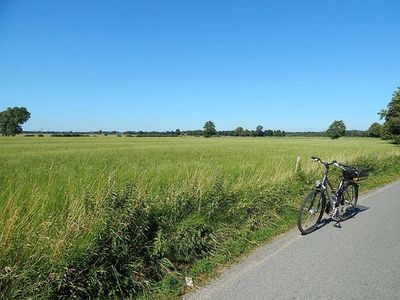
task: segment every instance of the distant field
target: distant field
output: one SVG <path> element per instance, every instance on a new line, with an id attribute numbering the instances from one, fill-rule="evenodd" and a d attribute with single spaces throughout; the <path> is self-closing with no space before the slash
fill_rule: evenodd
<path id="1" fill-rule="evenodd" d="M 0 183 L 1 187 L 0 202 L 2 208 L 11 197 L 15 205 L 26 203 L 40 198 L 42 202 L 55 202 L 61 206 L 72 198 L 79 196 L 87 187 L 95 182 L 101 186 L 111 176 L 118 184 L 134 180 L 144 192 L 164 193 L 165 189 L 183 189 L 185 184 L 194 182 L 207 185 L 214 177 L 222 176 L 234 186 L 252 184 L 257 181 L 262 184 L 270 180 L 278 180 L 292 174 L 297 155 L 302 156 L 302 161 L 307 167 L 311 164 L 308 158 L 312 155 L 318 155 L 325 160 L 334 159 L 344 162 L 361 155 L 377 154 L 400 153 L 399 148 L 378 139 L 358 138 L 343 138 L 334 141 L 325 138 L 163 138 L 96 137 L 81 138 L 68 138 L 52 137 L 36 138 L 26 137 L 4 138 L 0 139 Z"/>
<path id="2" fill-rule="evenodd" d="M 110 179 L 119 185 L 133 180 L 144 193 L 163 193 L 167 190 L 185 189 L 185 185 L 195 183 L 201 186 L 212 184 L 216 177 L 221 176 L 231 184 L 233 188 L 240 188 L 244 185 L 265 184 L 269 181 L 283 179 L 293 173 L 297 155 L 301 155 L 303 164 L 310 168 L 309 156 L 317 155 L 326 160 L 333 159 L 345 162 L 357 156 L 376 154 L 400 153 L 399 149 L 379 139 L 353 138 L 344 138 L 334 141 L 324 138 L 215 138 L 211 139 L 195 138 L 143 138 L 109 137 L 69 138 L 46 137 L 42 138 L 19 137 L 15 138 L 0 138 L 0 211 L 4 212 L 4 206 L 21 207 L 40 201 L 41 205 L 61 208 L 71 200 L 82 195 L 87 188 L 93 185 L 102 188 Z M 8 212 L 13 214 L 14 209 Z"/>
<path id="3" fill-rule="evenodd" d="M 338 140 L 323 138 L 213 138 L 209 139 L 189 137 L 165 138 L 98 137 L 73 138 L 53 137 L 20 137 L 10 138 L 0 137 L 0 253 L 0 296 L 29 296 L 45 289 L 44 296 L 55 289 L 48 277 L 62 275 L 63 263 L 70 264 L 78 253 L 82 253 L 91 246 L 95 234 L 101 227 L 104 213 L 99 208 L 105 197 L 114 191 L 119 191 L 127 186 L 134 186 L 135 199 L 142 199 L 147 205 L 146 211 L 152 210 L 155 202 L 160 203 L 156 214 L 161 214 L 163 202 L 170 204 L 171 198 L 186 195 L 201 200 L 203 194 L 212 191 L 217 181 L 223 182 L 224 190 L 234 194 L 240 201 L 242 193 L 249 191 L 263 191 L 292 179 L 297 155 L 301 156 L 301 171 L 312 176 L 318 169 L 315 163 L 310 162 L 309 157 L 315 154 L 325 160 L 335 159 L 344 163 L 367 157 L 371 161 L 384 161 L 386 157 L 399 157 L 400 149 L 379 139 L 359 138 L 342 138 Z M 42 265 L 44 270 L 50 269 L 44 279 L 35 268 Z M 181 226 L 177 218 L 173 226 Z M 171 253 L 168 261 L 173 261 Z"/>

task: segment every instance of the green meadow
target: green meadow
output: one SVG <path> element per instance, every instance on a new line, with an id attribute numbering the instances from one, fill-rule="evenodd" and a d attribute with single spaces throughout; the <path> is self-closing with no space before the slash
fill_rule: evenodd
<path id="1" fill-rule="evenodd" d="M 329 160 L 366 165 L 374 168 L 370 178 L 360 185 L 362 191 L 400 177 L 400 148 L 379 139 L 365 138 L 342 138 L 335 140 L 324 138 L 202 138 L 188 137 L 166 138 L 144 138 L 108 136 L 78 137 L 20 137 L 0 137 L 0 298 L 24 298 L 28 297 L 61 298 L 107 297 L 144 298 L 174 297 L 185 291 L 184 276 L 192 276 L 196 284 L 211 276 L 219 266 L 226 264 L 275 235 L 293 226 L 298 202 L 320 174 L 321 168 L 308 158 L 313 155 Z M 295 168 L 297 156 L 301 157 L 297 174 Z"/>

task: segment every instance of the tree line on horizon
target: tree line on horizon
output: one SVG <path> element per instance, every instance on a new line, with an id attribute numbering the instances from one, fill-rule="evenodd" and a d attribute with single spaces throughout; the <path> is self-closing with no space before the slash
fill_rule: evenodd
<path id="1" fill-rule="evenodd" d="M 144 137 L 170 137 L 193 136 L 199 137 L 204 136 L 204 131 L 199 129 L 200 130 L 191 130 L 179 131 L 179 134 L 174 131 L 126 131 L 122 132 L 116 131 L 64 131 L 25 131 L 22 133 L 26 136 L 32 136 L 36 135 L 40 136 L 45 135 L 49 135 L 55 137 L 63 137 L 98 136 L 111 136 Z M 294 137 L 326 137 L 326 131 L 312 131 L 304 132 L 300 131 L 296 132 L 274 130 L 266 130 L 267 134 L 263 135 L 265 137 L 279 136 Z M 346 130 L 345 135 L 347 137 L 369 137 L 369 130 Z M 216 131 L 215 137 L 223 136 L 236 137 L 234 130 L 224 130 L 220 131 Z M 244 134 L 239 136 L 248 137 L 254 137 L 255 135 L 248 129 Z"/>
<path id="2" fill-rule="evenodd" d="M 335 120 L 325 132 L 286 132 L 283 130 L 264 129 L 262 125 L 258 125 L 254 130 L 245 129 L 239 126 L 232 130 L 218 131 L 213 121 L 208 121 L 204 124 L 203 129 L 182 131 L 179 129 L 172 131 L 127 131 L 123 132 L 113 131 L 107 131 L 71 132 L 43 131 L 37 132 L 29 131 L 25 131 L 26 135 L 30 136 L 34 133 L 39 133 L 39 136 L 43 136 L 43 133 L 55 136 L 63 136 L 70 137 L 74 136 L 99 135 L 109 135 L 144 137 L 176 137 L 185 135 L 190 136 L 203 136 L 207 138 L 214 136 L 259 137 L 266 137 L 303 136 L 307 137 L 320 136 L 327 136 L 336 139 L 342 136 L 361 137 L 373 137 L 388 140 L 395 144 L 400 144 L 400 86 L 393 93 L 392 98 L 387 107 L 378 113 L 383 123 L 374 122 L 367 131 L 357 130 L 346 130 L 346 126 L 342 120 Z M 22 124 L 29 120 L 31 115 L 25 107 L 10 107 L 0 113 L 0 134 L 3 136 L 14 136 L 23 132 L 22 128 Z"/>
<path id="3" fill-rule="evenodd" d="M 132 137 L 169 137 L 192 136 L 199 137 L 203 136 L 208 137 L 280 137 L 326 137 L 333 134 L 334 138 L 337 138 L 341 136 L 354 137 L 381 137 L 373 130 L 348 130 L 339 129 L 333 129 L 333 132 L 339 132 L 337 133 L 328 133 L 329 131 L 311 131 L 305 132 L 301 131 L 295 132 L 287 132 L 283 130 L 274 130 L 270 129 L 264 130 L 262 125 L 258 125 L 254 130 L 244 129 L 243 127 L 239 126 L 232 130 L 217 130 L 214 123 L 211 121 L 207 121 L 203 129 L 191 130 L 179 130 L 181 129 L 162 131 L 131 131 L 133 130 L 121 132 L 116 130 L 110 131 L 97 130 L 95 131 L 22 131 L 27 136 L 34 136 L 36 133 L 38 136 L 49 135 L 53 137 L 82 137 L 90 135 L 93 136 L 106 136 L 110 135 Z M 335 121 L 333 124 L 335 128 L 335 122 L 343 122 L 341 121 Z M 14 135 L 12 134 L 2 134 L 3 135 Z M 14 134 L 19 134 L 20 132 Z"/>

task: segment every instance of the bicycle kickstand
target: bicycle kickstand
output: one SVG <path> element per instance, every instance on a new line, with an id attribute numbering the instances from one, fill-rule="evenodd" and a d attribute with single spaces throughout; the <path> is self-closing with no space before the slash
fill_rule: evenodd
<path id="1" fill-rule="evenodd" d="M 341 225 L 340 221 L 336 221 L 336 222 L 333 226 L 337 228 L 342 228 Z"/>
<path id="2" fill-rule="evenodd" d="M 334 227 L 338 228 L 342 228 L 341 227 L 340 221 L 338 208 L 336 207 L 334 210 L 333 215 L 332 213 L 332 218 L 336 223 L 335 222 Z"/>

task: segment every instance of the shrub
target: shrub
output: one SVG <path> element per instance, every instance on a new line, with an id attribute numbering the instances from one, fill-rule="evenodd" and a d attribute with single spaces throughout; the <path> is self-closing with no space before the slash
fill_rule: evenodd
<path id="1" fill-rule="evenodd" d="M 399 145 L 400 143 L 400 136 L 397 136 L 393 137 L 393 144 Z"/>

